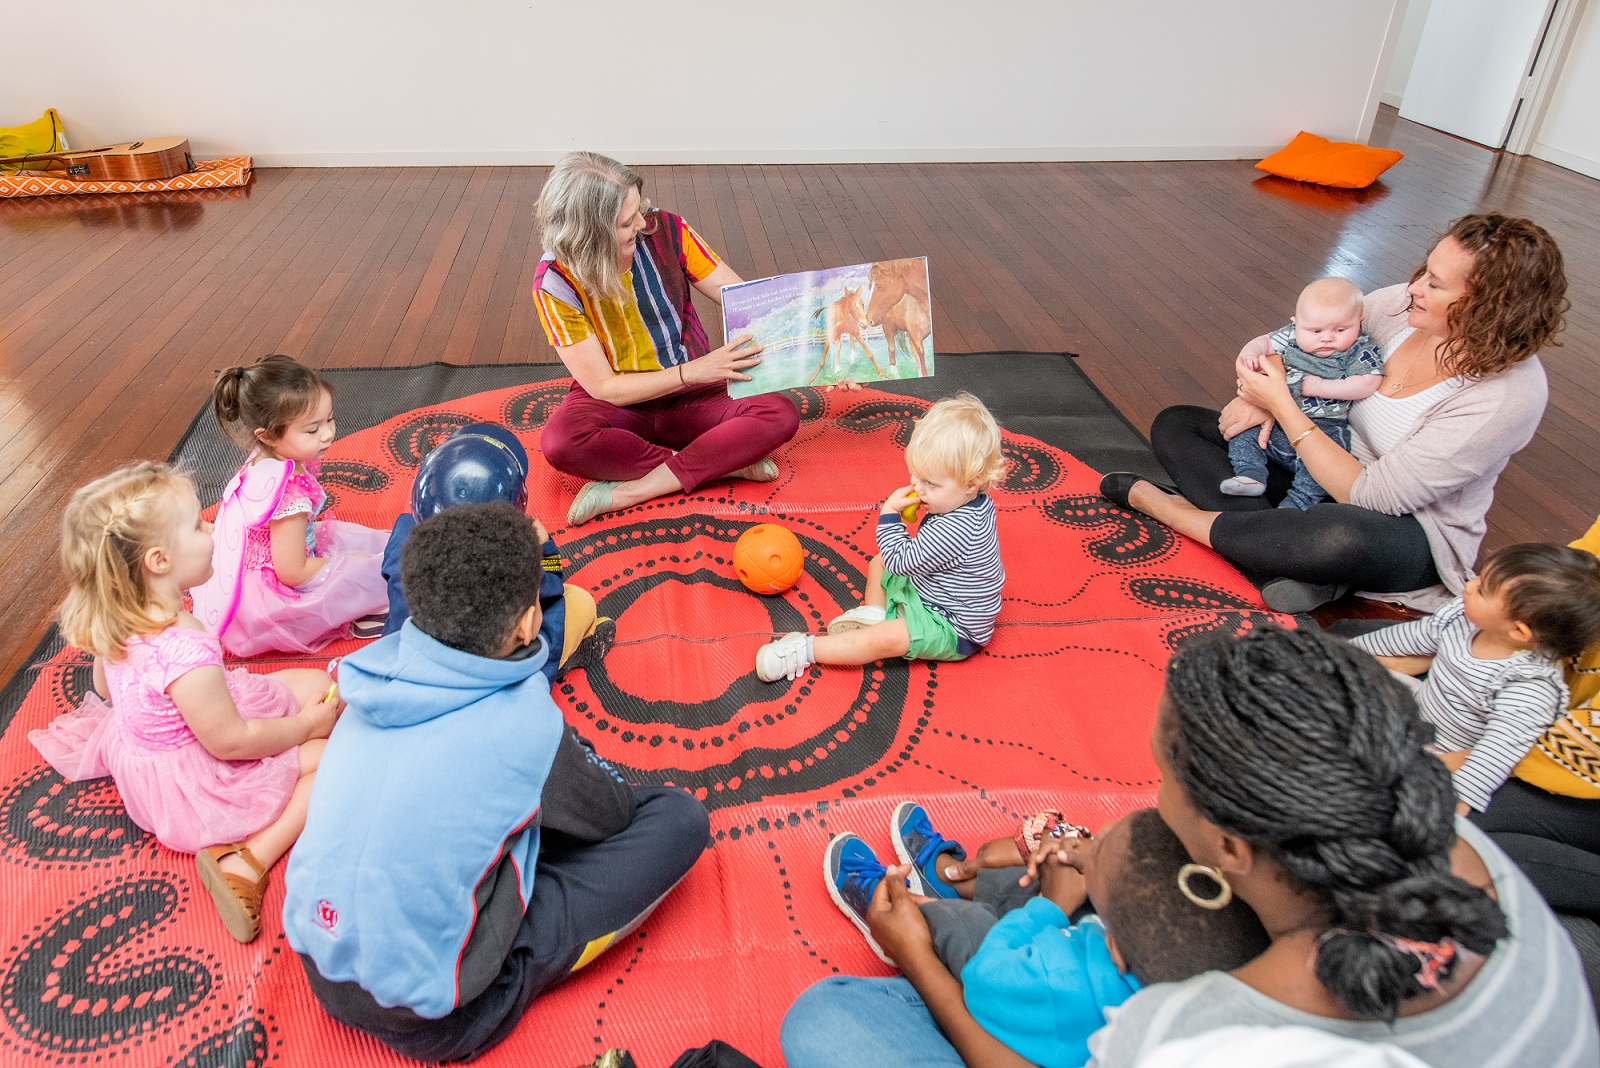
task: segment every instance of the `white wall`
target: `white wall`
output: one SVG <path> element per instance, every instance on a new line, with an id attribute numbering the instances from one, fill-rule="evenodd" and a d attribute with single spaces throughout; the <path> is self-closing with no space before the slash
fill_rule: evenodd
<path id="1" fill-rule="evenodd" d="M 1390 65 L 1382 97 L 1382 103 L 1398 108 L 1401 104 L 1432 0 L 1409 0 L 1395 44 L 1393 59 Z"/>
<path id="2" fill-rule="evenodd" d="M 1535 138 L 1532 155 L 1600 179 L 1600 2 L 1590 0 L 1575 31 L 1553 95 Z"/>
<path id="3" fill-rule="evenodd" d="M 187 135 L 200 156 L 249 152 L 262 165 L 544 164 L 573 148 L 596 148 L 634 163 L 1050 160 L 1255 157 L 1282 146 L 1300 128 L 1338 139 L 1364 138 L 1375 112 L 1402 0 L 1139 0 L 1011 0 L 1003 4 L 932 0 L 917 4 L 851 0 L 574 3 L 570 0 L 275 0 L 268 2 L 79 0 L 71 5 L 19 4 L 5 18 L 8 41 L 60 41 L 73 61 L 52 60 L 50 78 L 36 62 L 0 65 L 1 121 L 26 121 L 48 106 L 59 108 L 76 143 L 170 134 Z"/>

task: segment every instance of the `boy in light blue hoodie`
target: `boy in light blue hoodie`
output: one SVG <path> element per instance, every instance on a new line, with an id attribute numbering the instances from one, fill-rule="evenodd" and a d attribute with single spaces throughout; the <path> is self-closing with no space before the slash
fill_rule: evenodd
<path id="1" fill-rule="evenodd" d="M 402 579 L 412 615 L 403 628 L 342 659 L 338 684 L 348 707 L 323 753 L 306 823 L 285 875 L 284 932 L 304 965 L 312 991 L 330 1015 L 418 1061 L 469 1060 L 506 1038 L 534 997 L 583 966 L 640 923 L 691 867 L 708 841 L 708 817 L 701 803 L 677 788 L 629 787 L 565 723 L 551 695 L 547 668 L 563 637 L 545 616 L 540 595 L 544 556 L 555 551 L 538 525 L 509 503 L 454 507 L 418 525 L 403 550 Z"/>

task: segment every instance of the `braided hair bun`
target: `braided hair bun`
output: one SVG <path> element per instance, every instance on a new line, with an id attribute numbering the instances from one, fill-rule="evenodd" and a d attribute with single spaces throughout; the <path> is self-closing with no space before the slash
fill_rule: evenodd
<path id="1" fill-rule="evenodd" d="M 1489 895 L 1451 873 L 1455 799 L 1449 770 L 1422 748 L 1433 739 L 1409 692 L 1372 658 L 1347 643 L 1314 630 L 1264 628 L 1236 637 L 1212 634 L 1187 644 L 1171 659 L 1166 680 L 1171 712 L 1163 742 L 1175 773 L 1196 809 L 1208 820 L 1274 858 L 1300 887 L 1323 900 L 1328 928 L 1317 944 L 1316 977 L 1346 1008 L 1360 1016 L 1391 1021 L 1403 1002 L 1422 993 L 1422 960 L 1395 942 L 1452 943 L 1484 955 L 1507 933 L 1503 915 Z"/>

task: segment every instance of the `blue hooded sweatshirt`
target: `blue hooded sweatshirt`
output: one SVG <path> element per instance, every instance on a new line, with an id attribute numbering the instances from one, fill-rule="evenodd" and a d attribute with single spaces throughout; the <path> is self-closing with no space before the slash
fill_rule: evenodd
<path id="1" fill-rule="evenodd" d="M 288 942 L 328 981 L 357 983 L 381 1007 L 400 1007 L 432 1020 L 443 1017 L 487 988 L 500 969 L 531 899 L 539 841 L 538 816 L 543 788 L 563 733 L 563 721 L 543 671 L 551 644 L 542 632 L 525 655 L 503 660 L 476 656 L 439 643 L 408 621 L 403 628 L 342 659 L 339 670 L 340 693 L 349 704 L 321 756 L 305 827 L 287 866 L 284 923 Z"/>

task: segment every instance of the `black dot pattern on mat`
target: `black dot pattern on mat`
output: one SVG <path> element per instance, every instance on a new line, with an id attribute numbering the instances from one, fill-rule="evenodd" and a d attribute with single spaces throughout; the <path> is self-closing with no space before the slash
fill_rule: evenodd
<path id="1" fill-rule="evenodd" d="M 0 984 L 0 1012 L 27 1053 L 79 1054 L 121 1045 L 140 1045 L 157 1034 L 166 1032 L 205 998 L 213 986 L 214 957 L 162 952 L 149 946 L 149 934 L 177 912 L 184 897 L 176 883 L 164 877 L 132 878 L 93 895 L 35 928 L 28 940 L 5 954 L 10 963 Z M 13 1039 L 0 1032 L 0 1044 L 13 1045 Z"/>
<path id="2" fill-rule="evenodd" d="M 1171 529 L 1141 515 L 1121 509 L 1099 496 L 1060 496 L 1042 502 L 1042 512 L 1046 519 L 1063 526 L 1093 531 L 1094 535 L 1084 542 L 1084 551 L 1094 559 L 1117 566 L 1143 566 L 1151 564 L 1175 551 L 1178 545 L 1177 537 Z"/>
<path id="3" fill-rule="evenodd" d="M 443 411 L 430 411 L 426 410 L 389 432 L 384 444 L 392 459 L 404 468 L 417 468 L 429 452 L 460 428 L 480 420 L 472 415 Z"/>
<path id="4" fill-rule="evenodd" d="M 619 973 L 615 973 L 611 982 L 606 988 L 596 1006 L 593 1041 L 598 1048 L 605 1049 L 603 1036 L 604 1014 L 608 1002 L 626 982 L 626 978 L 640 962 L 646 948 L 647 930 L 639 930 L 633 934 L 634 949 Z M 594 968 L 595 964 L 590 964 L 588 968 Z M 613 947 L 611 954 L 617 952 Z M 600 959 L 609 959 L 609 956 Z"/>
<path id="5" fill-rule="evenodd" d="M 60 665 L 57 669 L 45 668 L 46 671 L 53 671 L 53 676 L 49 681 L 56 708 L 79 708 L 87 695 L 93 691 L 93 658 L 88 654 L 80 652 L 69 661 Z"/>
<path id="6" fill-rule="evenodd" d="M 1004 440 L 1002 444 L 1003 455 L 1010 461 L 1010 467 L 997 488 L 1016 493 L 1038 493 L 1048 490 L 1060 480 L 1063 468 L 1048 449 L 1012 440 Z"/>
<path id="7" fill-rule="evenodd" d="M 380 467 L 356 461 L 325 461 L 321 467 L 318 477 L 319 481 L 329 493 L 330 500 L 337 505 L 337 490 L 342 486 L 364 494 L 379 493 L 390 485 L 390 475 Z"/>
<path id="8" fill-rule="evenodd" d="M 101 862 L 127 857 L 135 851 L 149 847 L 154 840 L 132 822 L 110 777 L 67 783 L 48 765 L 22 778 L 0 798 L 0 834 L 6 859 L 36 868 L 43 864 Z"/>
<path id="9" fill-rule="evenodd" d="M 933 677 L 939 662 L 929 662 L 930 674 L 922 700 L 922 714 L 918 716 L 902 747 L 892 760 L 840 789 L 840 798 L 852 798 L 894 773 L 907 763 L 929 729 L 935 706 L 935 693 L 938 688 L 937 678 Z M 735 842 L 758 833 L 770 833 L 796 829 L 805 821 L 816 819 L 819 827 L 827 827 L 826 816 L 833 802 L 829 800 L 819 800 L 785 815 L 781 820 L 770 820 L 764 817 L 744 824 L 716 830 L 713 836 L 715 842 L 727 841 Z"/>
<path id="10" fill-rule="evenodd" d="M 826 396 L 821 389 L 814 387 L 800 387 L 786 390 L 782 393 L 795 403 L 799 411 L 802 424 L 815 422 L 825 416 L 826 404 Z"/>
<path id="11" fill-rule="evenodd" d="M 512 430 L 529 430 L 541 428 L 567 395 L 570 387 L 563 384 L 536 386 L 516 394 L 504 404 L 500 420 Z"/>
<path id="12" fill-rule="evenodd" d="M 804 822 L 815 821 L 819 827 L 827 827 L 825 816 L 833 802 L 826 800 L 819 800 L 777 819 L 759 818 L 752 823 L 716 830 L 713 835 L 712 849 L 720 841 L 737 841 L 744 837 L 754 836 L 758 831 L 763 834 L 784 832 L 799 829 Z"/>
<path id="13" fill-rule="evenodd" d="M 175 1068 L 262 1068 L 275 1058 L 271 1047 L 281 1045 L 281 1039 L 272 1038 L 278 1031 L 274 1024 L 269 1035 L 269 1025 L 254 1016 L 249 1016 L 231 1028 L 206 1038 L 173 1061 Z"/>
<path id="14" fill-rule="evenodd" d="M 1163 639 L 1169 649 L 1176 649 L 1185 641 L 1197 635 L 1221 631 L 1237 634 L 1278 621 L 1271 613 L 1254 609 L 1250 602 L 1200 581 L 1176 576 L 1139 576 L 1126 580 L 1127 593 L 1136 601 L 1159 609 L 1201 613 L 1197 621 L 1187 623 L 1175 622 L 1164 631 Z"/>
<path id="15" fill-rule="evenodd" d="M 778 851 L 777 842 L 769 840 L 766 844 L 776 869 L 776 873 L 780 881 L 780 890 L 789 928 L 809 957 L 829 968 L 833 974 L 839 974 L 841 969 L 819 952 L 805 934 L 801 926 L 794 907 L 793 886 L 790 873 Z"/>
<path id="16" fill-rule="evenodd" d="M 1051 657 L 1064 652 L 1073 651 L 1089 652 L 1119 657 L 1136 662 L 1157 671 L 1163 670 L 1163 666 L 1136 652 L 1111 646 L 1098 646 L 1075 643 L 1065 643 L 1054 647 L 1011 654 L 999 653 L 986 648 L 981 655 L 1003 660 L 1020 660 Z M 1000 624 L 1004 626 L 1025 626 L 1029 624 Z M 1053 624 L 1038 624 L 1043 628 Z"/>
<path id="17" fill-rule="evenodd" d="M 932 732 L 950 739 L 968 742 L 975 746 L 985 745 L 1005 749 L 1018 750 L 1055 765 L 1070 775 L 1084 782 L 1132 788 L 1148 788 L 1159 785 L 1159 779 L 1130 781 L 1107 776 L 1089 775 L 1066 763 L 1057 757 L 1034 746 L 1021 742 L 976 736 L 945 729 Z"/>
<path id="18" fill-rule="evenodd" d="M 902 449 L 908 445 L 915 422 L 932 406 L 929 402 L 908 398 L 892 400 L 869 401 L 856 404 L 836 418 L 836 424 L 847 433 L 866 434 L 888 429 L 895 444 Z"/>
<path id="19" fill-rule="evenodd" d="M 1020 821 L 1025 815 L 1015 811 L 991 795 L 985 787 L 935 765 L 919 760 L 912 760 L 910 763 L 958 784 L 988 804 L 990 808 L 1006 816 L 1008 822 Z"/>

